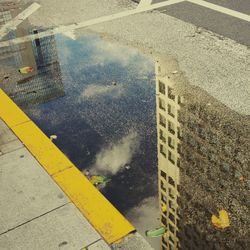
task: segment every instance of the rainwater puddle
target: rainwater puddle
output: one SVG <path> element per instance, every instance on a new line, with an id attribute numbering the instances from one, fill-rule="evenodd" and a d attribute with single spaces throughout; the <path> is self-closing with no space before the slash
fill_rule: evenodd
<path id="1" fill-rule="evenodd" d="M 6 78 L 2 86 L 15 102 L 19 104 L 28 115 L 41 129 L 47 136 L 56 135 L 57 139 L 53 141 L 83 173 L 90 172 L 90 174 L 104 175 L 111 179 L 101 191 L 110 202 L 141 230 L 142 234 L 154 224 L 158 226 L 157 175 L 157 153 L 155 107 L 155 89 L 154 62 L 148 57 L 142 54 L 138 50 L 106 41 L 95 35 L 90 35 L 74 40 L 61 35 L 38 39 L 21 45 L 23 50 L 16 46 L 12 48 L 0 62 L 4 66 Z M 25 66 L 33 67 L 33 72 L 21 75 L 16 70 Z"/>

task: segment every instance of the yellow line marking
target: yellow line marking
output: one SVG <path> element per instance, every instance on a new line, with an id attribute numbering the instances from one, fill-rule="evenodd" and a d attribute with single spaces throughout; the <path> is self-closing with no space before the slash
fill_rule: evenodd
<path id="1" fill-rule="evenodd" d="M 109 244 L 114 242 L 118 240 L 118 238 L 122 238 L 121 235 L 125 236 L 130 232 L 134 231 L 133 227 L 125 218 L 121 218 L 121 214 L 106 200 L 104 203 L 104 197 L 100 195 L 98 190 L 85 178 L 77 168 L 69 168 L 64 171 L 54 175 L 53 178 L 61 188 L 68 196 L 74 203 L 78 208 L 89 220 L 93 225 L 99 232 L 106 239 Z M 108 214 L 105 212 L 110 211 Z M 100 228 L 100 224 L 102 225 Z"/>
<path id="2" fill-rule="evenodd" d="M 17 136 L 51 176 L 54 180 L 82 213 L 102 236 L 110 245 L 115 242 L 136 230 L 120 213 L 88 180 L 74 165 L 49 139 L 23 112 L 0 88 L 0 118 L 4 120 L 6 124 L 10 127 Z"/>
<path id="3" fill-rule="evenodd" d="M 12 128 L 13 131 L 25 145 L 29 150 L 41 164 L 50 175 L 51 175 L 70 167 L 74 165 L 71 162 L 50 140 L 32 121 L 30 121 L 19 125 Z"/>
<path id="4" fill-rule="evenodd" d="M 14 104 L 6 94 L 0 89 L 0 117 L 3 117 L 5 121 L 8 125 L 11 128 L 15 126 L 25 122 L 30 121 L 29 117 L 27 116 L 22 112 L 17 112 L 18 107 Z"/>

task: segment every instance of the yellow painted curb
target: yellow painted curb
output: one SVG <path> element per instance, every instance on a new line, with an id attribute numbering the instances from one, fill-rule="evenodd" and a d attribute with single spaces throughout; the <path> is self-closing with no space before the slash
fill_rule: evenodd
<path id="1" fill-rule="evenodd" d="M 74 165 L 49 139 L 24 113 L 0 88 L 0 116 L 29 150 L 75 205 L 109 244 L 113 243 L 124 237 L 135 230 L 135 229 L 120 213 L 88 180 Z"/>

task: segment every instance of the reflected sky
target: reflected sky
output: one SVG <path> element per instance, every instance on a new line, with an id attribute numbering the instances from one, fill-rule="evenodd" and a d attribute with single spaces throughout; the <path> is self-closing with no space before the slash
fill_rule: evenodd
<path id="1" fill-rule="evenodd" d="M 25 107 L 25 111 L 47 135 L 56 134 L 58 138 L 55 143 L 76 165 L 82 171 L 88 170 L 98 172 L 103 162 L 106 172 L 112 179 L 102 191 L 107 198 L 122 212 L 126 212 L 147 197 L 157 195 L 156 135 L 155 114 L 155 98 L 154 65 L 153 61 L 136 50 L 106 41 L 95 35 L 83 37 L 75 41 L 60 35 L 56 37 L 57 52 L 60 64 L 61 78 L 64 85 L 64 96 L 43 104 L 29 107 Z M 109 163 L 112 168 L 116 165 L 116 171 L 109 171 Z"/>

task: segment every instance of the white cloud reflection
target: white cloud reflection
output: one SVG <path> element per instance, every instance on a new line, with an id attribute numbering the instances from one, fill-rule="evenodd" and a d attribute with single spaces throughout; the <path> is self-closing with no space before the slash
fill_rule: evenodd
<path id="1" fill-rule="evenodd" d="M 126 164 L 129 164 L 134 154 L 135 154 L 139 147 L 139 140 L 138 135 L 136 132 L 132 131 L 130 133 L 122 138 L 116 143 L 112 143 L 106 147 L 105 147 L 96 155 L 96 159 L 93 170 L 94 171 L 100 174 L 108 175 L 112 174 L 113 175 L 120 171 Z"/>
<path id="2" fill-rule="evenodd" d="M 90 84 L 84 89 L 81 95 L 82 98 L 86 98 L 88 99 L 98 97 L 105 95 L 109 95 L 115 98 L 120 97 L 124 92 L 124 88 L 120 85 L 116 86 L 112 85 L 103 86 L 103 85 Z"/>
<path id="3" fill-rule="evenodd" d="M 139 233 L 146 239 L 155 250 L 159 250 L 160 249 L 160 245 L 161 237 L 159 238 L 149 238 L 145 236 L 145 231 L 148 230 L 156 228 L 160 226 L 160 214 L 158 197 L 154 197 L 150 197 L 145 199 L 137 206 L 129 210 L 127 214 L 125 216 L 136 228 Z"/>

